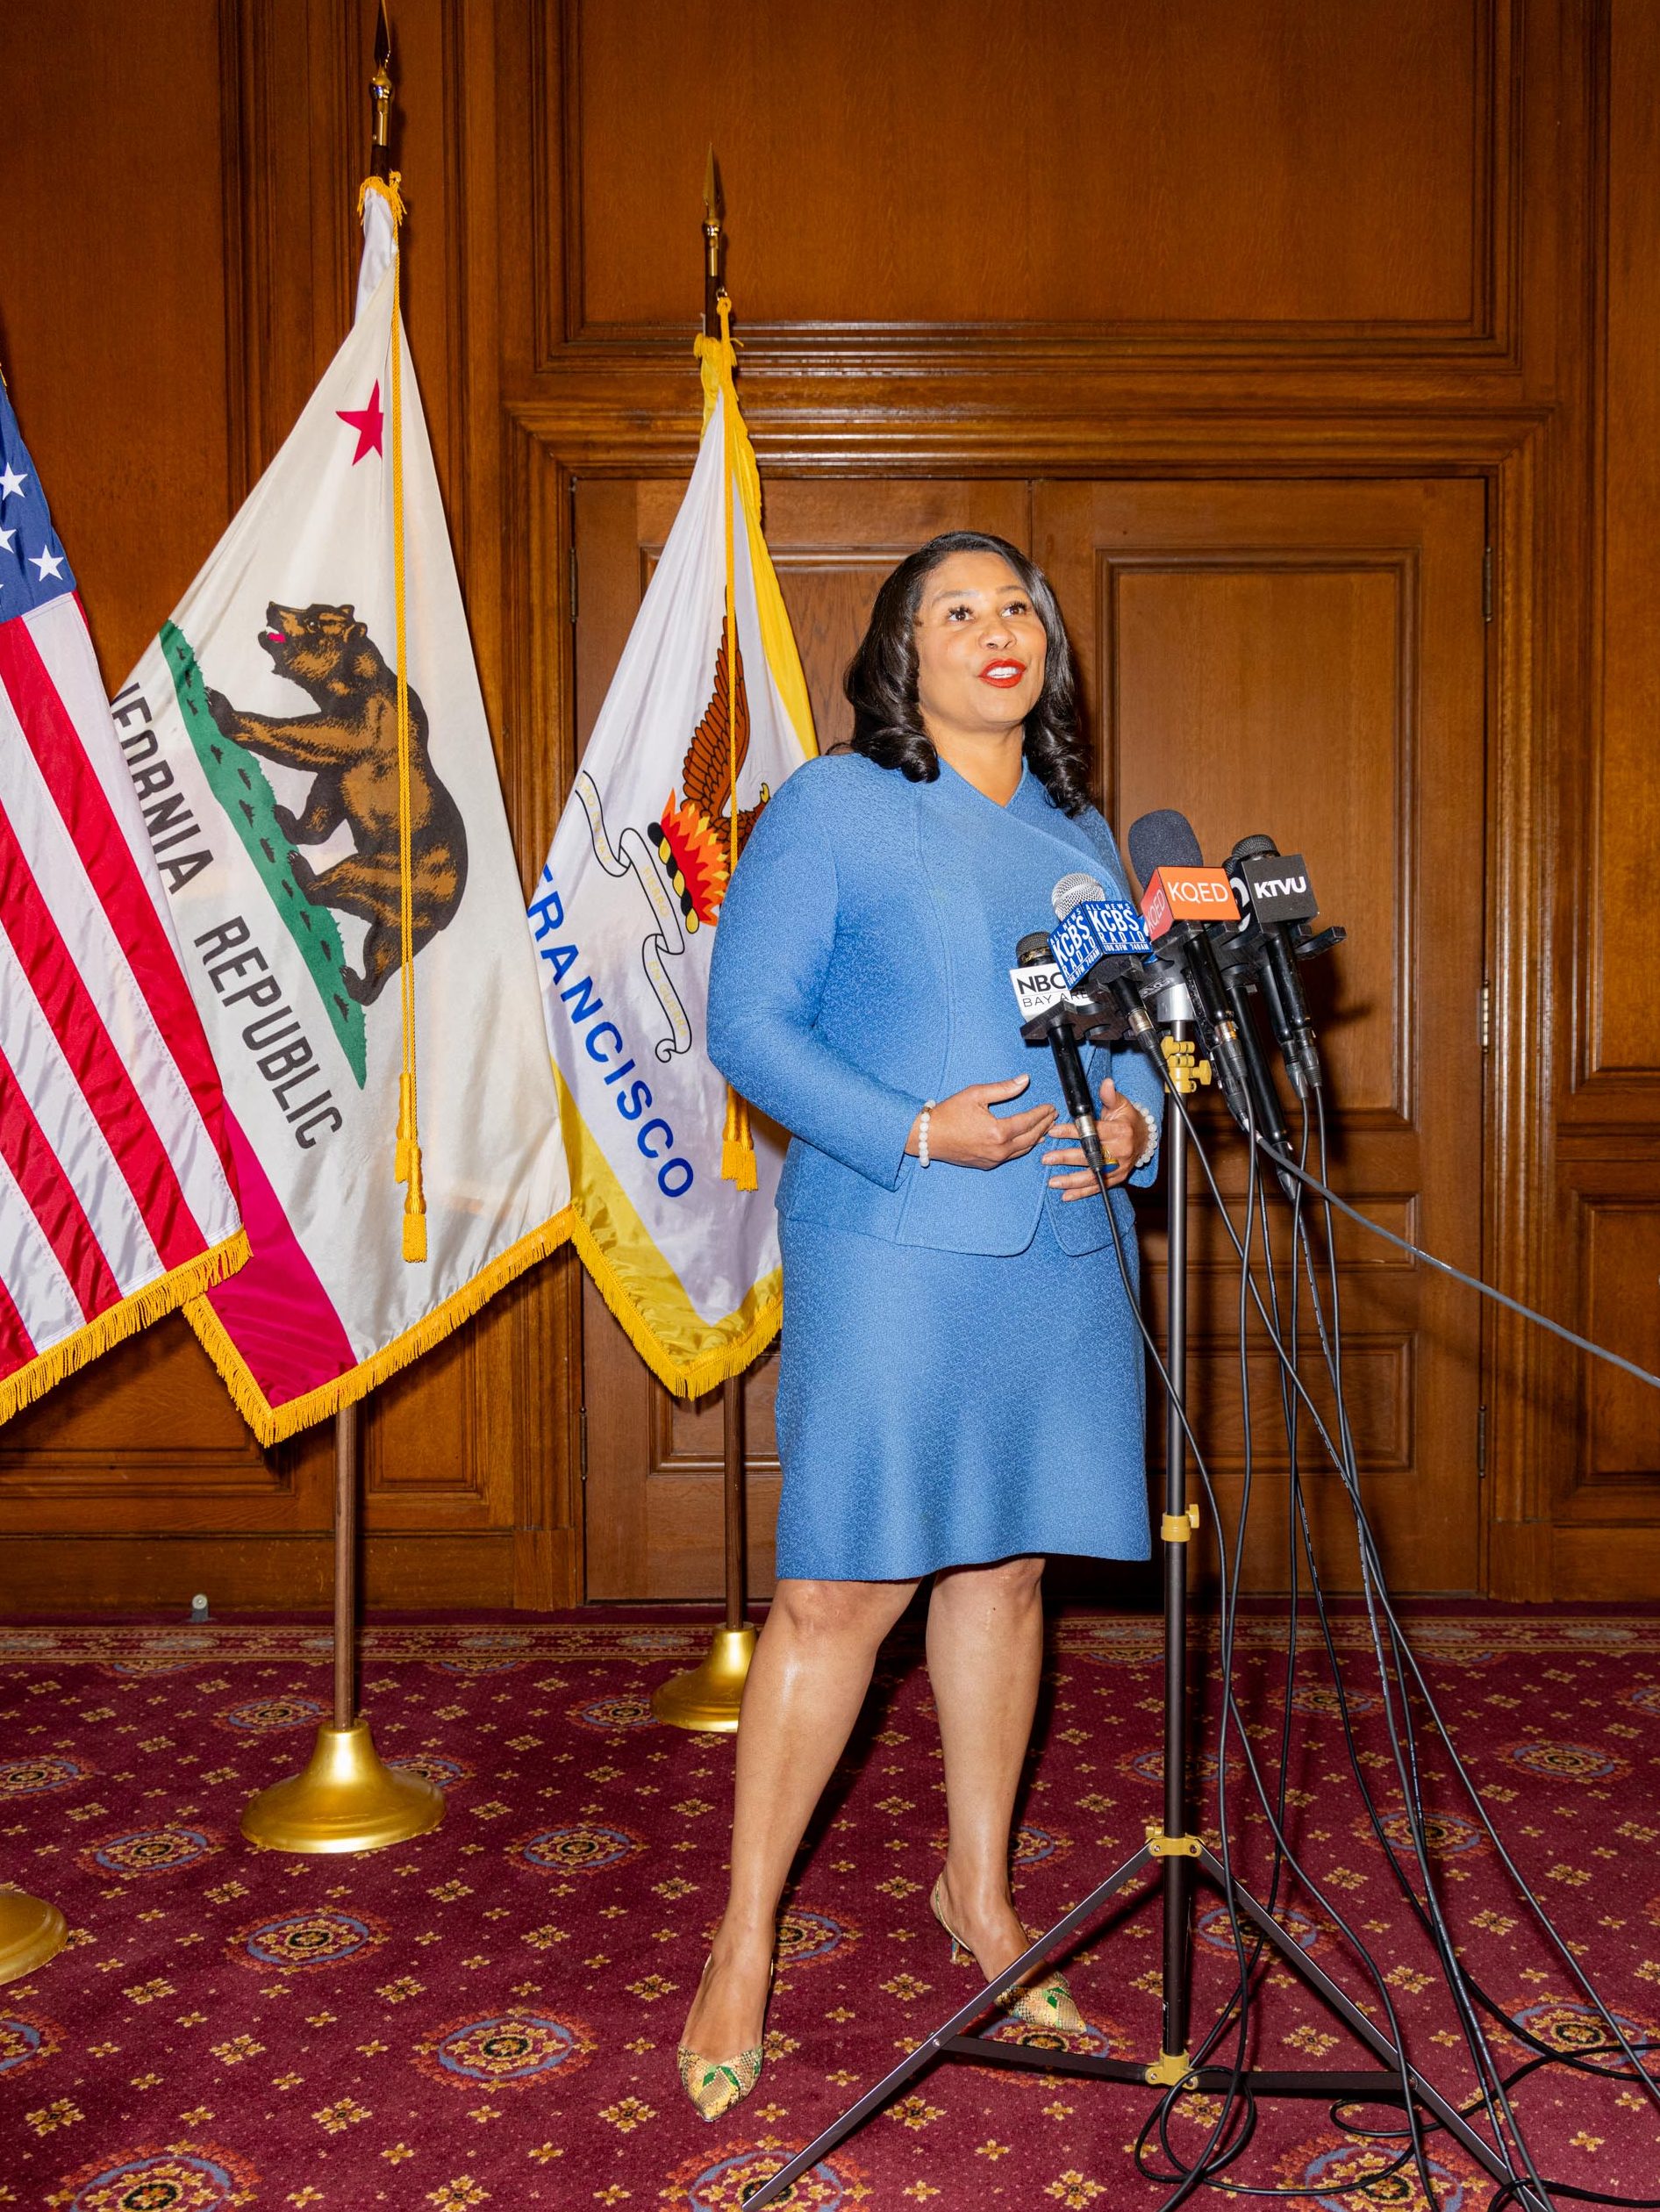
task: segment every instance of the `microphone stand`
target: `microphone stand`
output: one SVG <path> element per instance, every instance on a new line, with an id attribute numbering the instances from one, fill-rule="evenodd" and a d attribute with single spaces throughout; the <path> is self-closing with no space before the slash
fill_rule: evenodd
<path id="1" fill-rule="evenodd" d="M 1164 1493 L 1164 1820 L 1131 1856 L 807 2144 L 745 2198 L 747 2212 L 785 2201 L 796 2182 L 890 2102 L 922 2071 L 943 2058 L 1172 2089 L 1313 2098 L 1323 2101 L 1405 2105 L 1409 2094 L 1495 2181 L 1509 2185 L 1524 2212 L 1552 2212 L 1549 2202 L 1531 2181 L 1517 2182 L 1501 2156 L 1413 2065 L 1403 2066 L 1390 2040 L 1250 1893 L 1229 1879 L 1221 1861 L 1188 1827 L 1188 1545 L 1199 1517 L 1186 1494 L 1188 1448 L 1185 1435 L 1189 1142 L 1184 1118 L 1167 1117 L 1162 1147 L 1166 1179 L 1168 1338 L 1164 1359 L 1171 1386 L 1167 1400 Z M 1038 1965 L 1064 1950 L 1115 1895 L 1141 1874 L 1156 1871 L 1160 1876 L 1163 1926 L 1160 2051 L 1157 2059 L 1136 2061 L 970 2031 L 990 2006 Z M 1351 2072 L 1193 2065 L 1187 2052 L 1193 1952 L 1191 1893 L 1196 1874 L 1212 1884 L 1276 1952 L 1280 1962 L 1316 1993 L 1378 2063 L 1378 2068 Z M 1170 1086 L 1186 1094 L 1211 1081 L 1209 1063 L 1198 1059 L 1192 1006 L 1184 984 L 1175 980 L 1155 1000 Z"/>

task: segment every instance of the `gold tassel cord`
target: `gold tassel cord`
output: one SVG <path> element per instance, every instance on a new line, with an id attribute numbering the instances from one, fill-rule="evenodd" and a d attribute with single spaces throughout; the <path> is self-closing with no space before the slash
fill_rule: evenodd
<path id="1" fill-rule="evenodd" d="M 741 1191 L 749 1192 L 757 1189 L 757 1170 L 747 1102 L 728 1085 L 722 1150 L 721 1178 L 734 1183 Z"/>
<path id="2" fill-rule="evenodd" d="M 390 390 L 399 828 L 400 953 L 403 1046 L 394 1174 L 406 1187 L 402 1233 L 402 1254 L 406 1263 L 424 1263 L 427 1256 L 426 1223 L 419 1130 L 416 1070 L 416 1006 L 413 969 L 411 739 L 407 661 L 406 592 L 402 419 L 401 247 L 394 238 Z M 370 189 L 382 190 L 397 225 L 404 217 L 398 174 L 395 172 L 384 186 L 370 178 L 360 196 L 360 208 Z"/>
<path id="3" fill-rule="evenodd" d="M 722 404 L 726 598 L 723 650 L 726 669 L 728 759 L 728 886 L 735 872 L 739 855 L 738 834 L 737 688 L 733 494 L 735 389 L 733 379 L 734 355 L 730 332 L 731 302 L 723 287 L 717 297 L 719 331 L 718 359 Z M 721 1179 L 733 1182 L 741 1192 L 753 1192 L 758 1188 L 757 1169 L 747 1104 L 728 1083 L 722 1150 Z"/>

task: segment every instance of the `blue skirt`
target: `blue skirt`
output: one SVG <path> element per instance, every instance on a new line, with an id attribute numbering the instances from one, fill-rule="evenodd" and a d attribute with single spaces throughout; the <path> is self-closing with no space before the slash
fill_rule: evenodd
<path id="1" fill-rule="evenodd" d="M 776 1541 L 778 1576 L 827 1579 L 913 1579 L 949 1566 L 1054 1553 L 1142 1560 L 1150 1550 L 1144 1432 L 1144 1355 L 1113 1250 L 1069 1256 L 1057 1242 L 1044 1210 L 1031 1245 L 1018 1256 L 984 1256 L 899 1244 L 804 1221 L 783 1219 L 783 1310 L 776 1415 L 783 1476 Z M 1126 1256 L 1135 1271 L 1134 1228 L 1124 1228 Z"/>

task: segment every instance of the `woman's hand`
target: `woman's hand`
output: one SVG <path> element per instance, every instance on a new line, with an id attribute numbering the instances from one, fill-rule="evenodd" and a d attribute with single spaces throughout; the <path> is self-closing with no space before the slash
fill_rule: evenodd
<path id="1" fill-rule="evenodd" d="M 1132 1100 L 1120 1097 L 1110 1077 L 1101 1084 L 1101 1113 L 1097 1126 L 1103 1151 L 1111 1170 L 1105 1178 L 1110 1188 L 1126 1182 L 1148 1139 L 1148 1121 Z M 1044 1155 L 1044 1165 L 1083 1170 L 1077 1172 L 1050 1176 L 1050 1186 L 1061 1190 L 1064 1203 L 1094 1194 L 1098 1187 L 1093 1172 L 1087 1168 L 1081 1146 L 1075 1144 Z M 1049 1134 L 1055 1138 L 1077 1137 L 1076 1127 L 1071 1123 L 1057 1123 Z"/>
<path id="2" fill-rule="evenodd" d="M 1055 1108 L 1045 1104 L 1006 1117 L 991 1113 L 991 1106 L 1018 1097 L 1030 1084 L 1029 1075 L 998 1082 L 970 1085 L 940 1102 L 931 1111 L 929 1125 L 930 1160 L 987 1170 L 1028 1153 L 1043 1139 L 1055 1121 Z M 907 1141 L 906 1152 L 914 1156 L 919 1153 L 919 1115 Z"/>

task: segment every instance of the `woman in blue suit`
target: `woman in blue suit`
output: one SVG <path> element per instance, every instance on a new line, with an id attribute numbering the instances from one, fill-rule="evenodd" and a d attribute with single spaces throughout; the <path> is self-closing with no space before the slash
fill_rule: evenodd
<path id="1" fill-rule="evenodd" d="M 849 1736 L 880 1645 L 923 1577 L 932 1576 L 926 1652 L 942 1738 L 950 1841 L 931 1905 L 953 1943 L 991 1978 L 1027 1947 L 1009 1882 L 1010 1829 L 1040 1683 L 1042 1560 L 1051 1551 L 1136 1559 L 1148 1556 L 1141 1343 L 1119 1272 L 1101 1196 L 1070 1137 L 1051 1056 L 1023 1046 L 1008 977 L 1020 938 L 1052 923 L 1052 887 L 1080 871 L 1127 897 L 1112 834 L 1089 801 L 1069 646 L 1048 583 L 1012 545 L 978 533 L 952 533 L 919 549 L 885 581 L 846 684 L 855 715 L 852 750 L 805 763 L 761 814 L 720 913 L 710 977 L 709 1050 L 734 1087 L 793 1135 L 777 1194 L 785 1296 L 776 1416 L 784 1475 L 777 1528 L 777 1589 L 748 1674 L 738 1742 L 730 1896 L 679 2049 L 683 2084 L 704 2116 L 714 2120 L 755 2086 L 781 1891 L 813 1808 Z M 1160 1087 L 1134 1053 L 1120 1049 L 1091 1063 L 1112 1185 L 1152 1178 Z M 1020 2017 L 1066 2029 L 1083 2025 L 1063 1978 L 1051 1974 L 1011 2001 Z M 1107 1199 L 1133 1260 L 1132 1208 L 1117 1186 Z"/>

